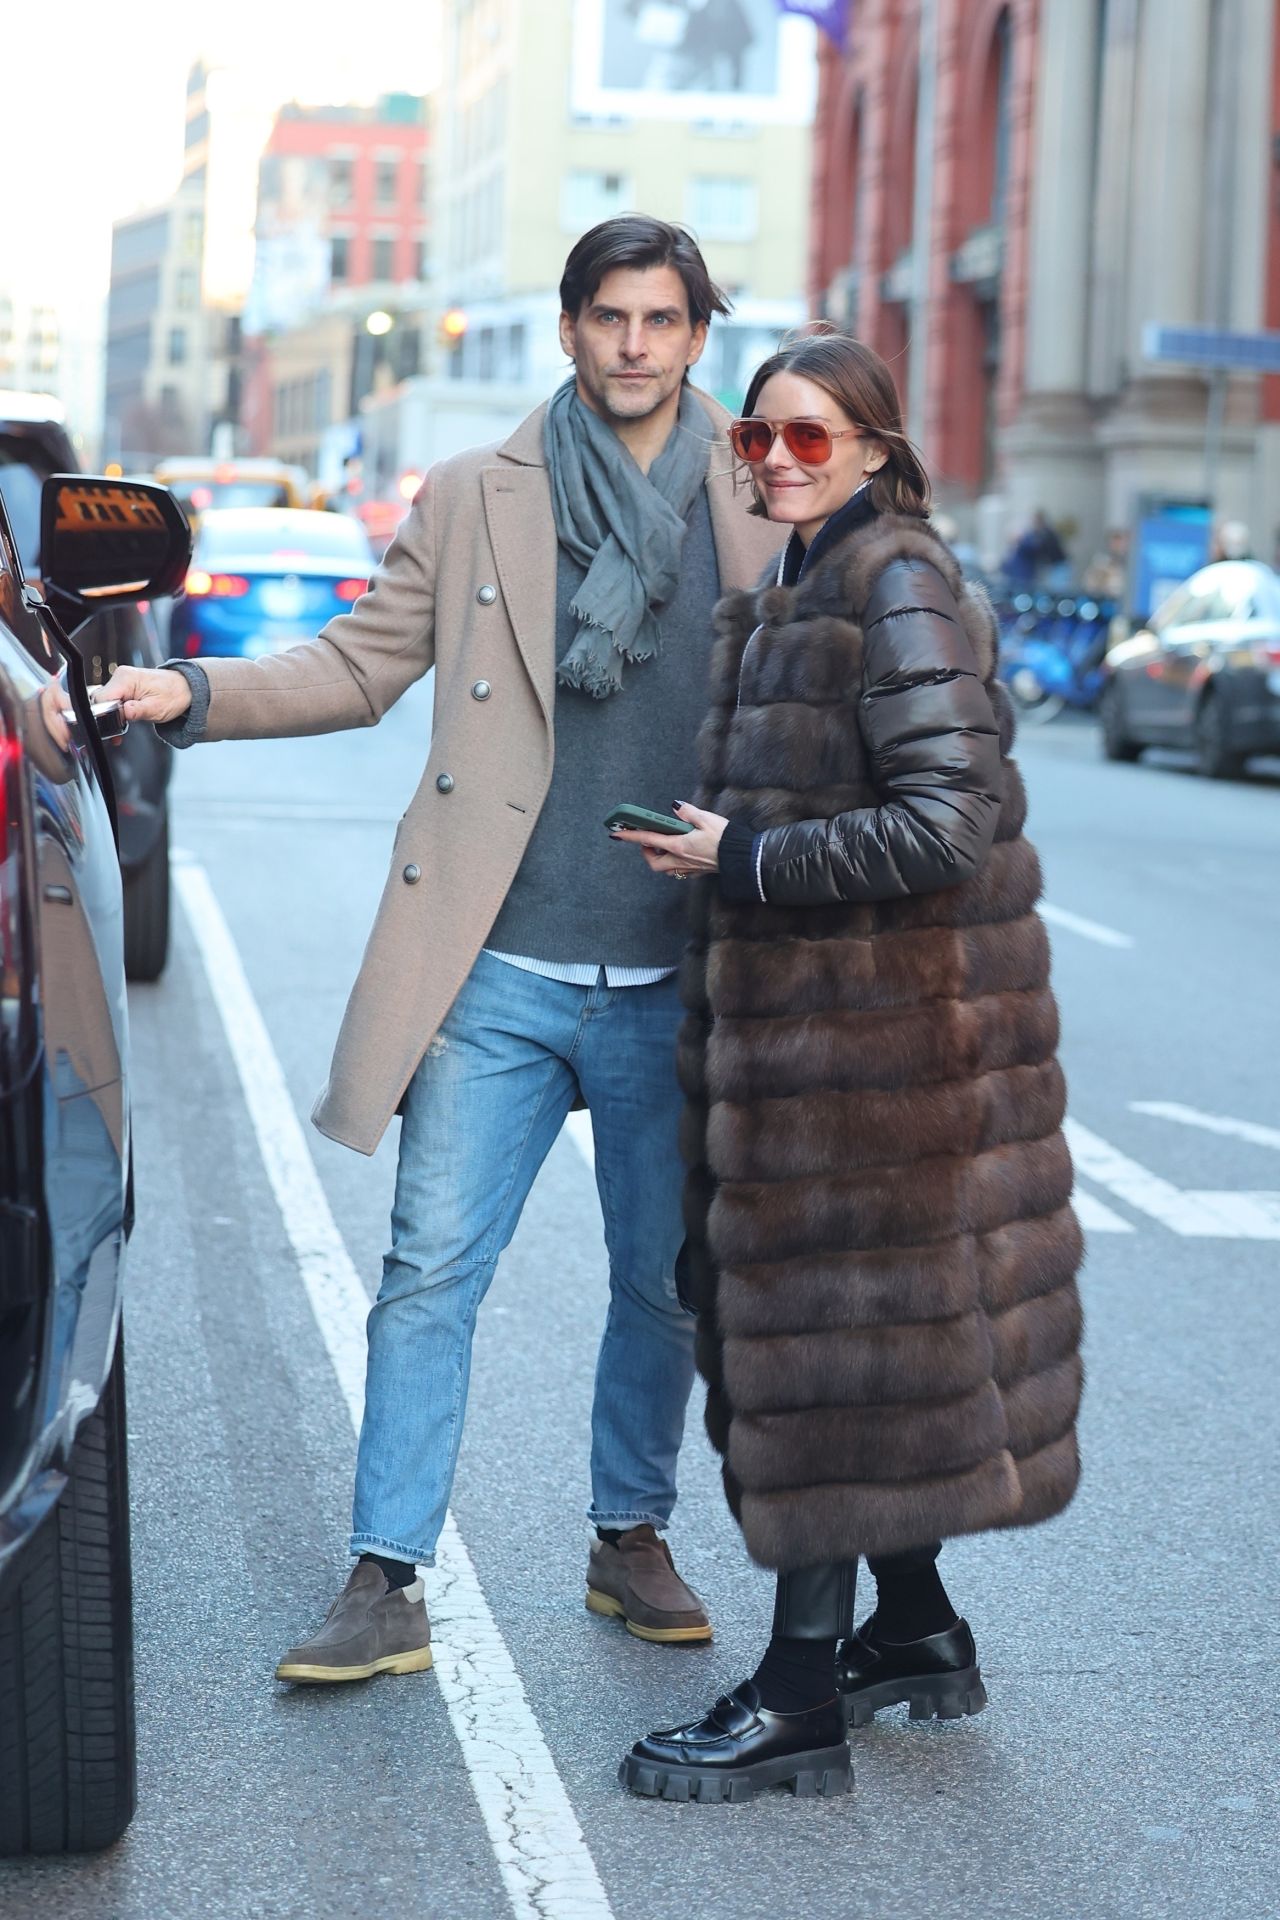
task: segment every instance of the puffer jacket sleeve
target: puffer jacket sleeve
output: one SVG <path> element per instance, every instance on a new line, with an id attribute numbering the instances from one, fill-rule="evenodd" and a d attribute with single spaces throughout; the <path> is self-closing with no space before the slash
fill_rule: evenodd
<path id="1" fill-rule="evenodd" d="M 750 861 L 751 896 L 779 906 L 871 902 L 938 890 L 962 883 L 980 867 L 992 844 L 999 810 L 1000 752 L 997 721 L 953 595 L 939 571 L 923 560 L 892 560 L 875 581 L 861 619 L 864 641 L 864 681 L 858 717 L 879 804 L 766 831 L 754 838 Z"/>

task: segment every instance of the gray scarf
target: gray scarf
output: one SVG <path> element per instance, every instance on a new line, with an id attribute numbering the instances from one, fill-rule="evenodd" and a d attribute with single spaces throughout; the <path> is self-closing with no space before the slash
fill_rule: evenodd
<path id="1" fill-rule="evenodd" d="M 569 608 L 580 627 L 557 673 L 558 682 L 601 699 L 621 690 L 621 663 L 648 660 L 659 651 L 657 612 L 675 592 L 688 514 L 705 479 L 713 433 L 708 418 L 686 385 L 682 393 L 676 427 L 646 476 L 613 429 L 579 399 L 573 376 L 552 397 L 546 417 L 545 444 L 557 536 L 564 549 L 588 571 Z"/>

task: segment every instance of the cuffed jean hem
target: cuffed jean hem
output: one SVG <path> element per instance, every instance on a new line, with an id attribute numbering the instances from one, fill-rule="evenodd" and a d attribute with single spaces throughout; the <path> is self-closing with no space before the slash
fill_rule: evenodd
<path id="1" fill-rule="evenodd" d="M 664 1517 L 652 1512 L 640 1511 L 600 1511 L 591 1506 L 587 1513 L 588 1522 L 592 1527 L 620 1531 L 625 1531 L 637 1526 L 648 1524 L 660 1532 L 667 1530 L 670 1524 L 669 1516 Z"/>
<path id="2" fill-rule="evenodd" d="M 353 1535 L 350 1540 L 349 1551 L 352 1557 L 368 1554 L 400 1561 L 421 1567 L 434 1568 L 436 1561 L 435 1551 L 407 1548 L 399 1543 L 374 1536 L 363 1536 Z"/>

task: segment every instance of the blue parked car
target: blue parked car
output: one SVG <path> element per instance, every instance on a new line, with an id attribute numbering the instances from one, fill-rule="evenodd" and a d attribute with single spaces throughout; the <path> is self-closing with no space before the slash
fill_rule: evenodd
<path id="1" fill-rule="evenodd" d="M 268 508 L 210 509 L 202 515 L 184 598 L 173 609 L 169 651 L 177 656 L 224 655 L 259 657 L 311 639 L 330 618 L 348 610 L 366 590 L 375 559 L 361 524 L 342 514 L 308 510 Z"/>

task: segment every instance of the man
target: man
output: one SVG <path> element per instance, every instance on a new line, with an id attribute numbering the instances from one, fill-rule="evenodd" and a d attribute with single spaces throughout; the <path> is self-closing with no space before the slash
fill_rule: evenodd
<path id="1" fill-rule="evenodd" d="M 735 496 L 719 407 L 687 385 L 713 313 L 728 310 L 690 236 L 658 220 L 629 215 L 595 227 L 571 251 L 561 286 L 560 340 L 576 374 L 501 446 L 461 454 L 431 471 L 367 596 L 308 643 L 271 658 L 118 670 L 104 692 L 175 743 L 306 734 L 375 723 L 412 682 L 436 665 L 434 733 L 422 783 L 397 833 L 389 878 L 314 1119 L 326 1135 L 371 1154 L 395 1111 L 403 1114 L 391 1247 L 370 1319 L 367 1388 L 356 1475 L 350 1580 L 318 1633 L 284 1655 L 278 1678 L 326 1683 L 430 1666 L 430 1633 L 417 1566 L 432 1564 L 452 1485 L 465 1404 L 474 1318 L 539 1168 L 579 1093 L 591 1109 L 612 1289 L 594 1391 L 587 1605 L 653 1642 L 707 1640 L 711 1625 L 661 1539 L 676 1499 L 675 1468 L 693 1372 L 693 1323 L 679 1308 L 673 1272 L 682 1237 L 675 1041 L 680 1014 L 674 972 L 683 944 L 682 892 L 612 847 L 602 823 L 617 801 L 664 808 L 688 788 L 705 697 L 711 607 L 721 591 L 754 583 L 778 540 Z"/>

